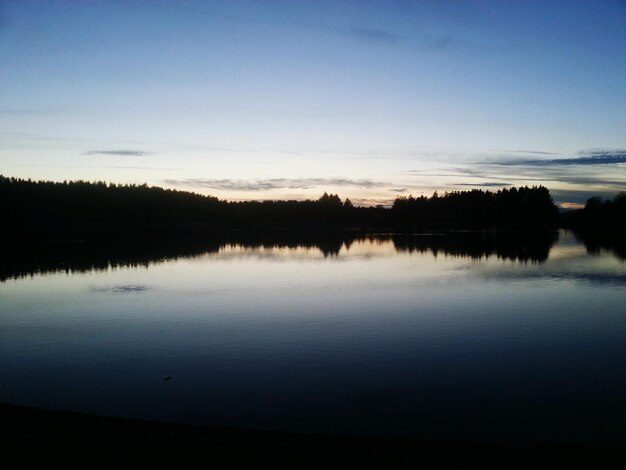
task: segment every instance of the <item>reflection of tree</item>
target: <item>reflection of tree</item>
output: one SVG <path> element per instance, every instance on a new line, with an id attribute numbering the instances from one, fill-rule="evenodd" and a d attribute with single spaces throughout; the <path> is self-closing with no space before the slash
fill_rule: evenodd
<path id="1" fill-rule="evenodd" d="M 180 258 L 197 256 L 209 252 L 218 252 L 220 245 L 210 241 L 197 244 L 185 242 L 157 240 L 145 240 L 141 243 L 78 243 L 74 242 L 64 243 L 30 243 L 26 245 L 16 244 L 0 250 L 0 281 L 4 281 L 9 278 L 18 278 L 36 274 L 60 272 L 75 273 L 106 270 L 110 268 L 146 266 L 152 264 Z"/>
<path id="2" fill-rule="evenodd" d="M 589 254 L 598 255 L 603 251 L 610 252 L 622 260 L 626 260 L 626 234 L 620 231 L 602 231 L 580 230 L 574 230 L 574 234 L 578 240 L 584 244 Z"/>
<path id="3" fill-rule="evenodd" d="M 589 253 L 596 254 L 603 250 L 612 252 L 621 259 L 626 259 L 626 192 L 620 192 L 611 200 L 605 200 L 600 197 L 592 197 L 587 200 L 584 209 L 565 214 L 562 218 L 562 224 L 572 230 L 577 238 L 585 245 Z"/>
<path id="4" fill-rule="evenodd" d="M 417 252 L 425 253 L 430 251 L 435 254 L 441 253 L 452 256 L 467 257 L 478 259 L 495 256 L 504 260 L 542 262 L 547 259 L 551 248 L 558 239 L 558 232 L 554 231 L 522 232 L 489 232 L 454 232 L 436 235 L 393 235 L 393 242 L 398 251 Z"/>
<path id="5" fill-rule="evenodd" d="M 170 237 L 164 238 L 145 238 L 140 241 L 110 242 L 99 241 L 85 242 L 15 244 L 0 250 L 0 282 L 12 278 L 19 278 L 37 274 L 60 272 L 75 273 L 106 270 L 110 268 L 143 266 L 183 258 L 190 258 L 218 252 L 226 247 L 238 247 L 246 249 L 306 248 L 319 250 L 325 257 L 337 256 L 347 239 L 341 232 L 332 234 L 323 233 L 283 232 L 270 231 L 266 233 L 234 232 L 217 236 L 180 239 Z"/>
<path id="6" fill-rule="evenodd" d="M 168 238 L 145 239 L 140 242 L 113 243 L 109 242 L 70 243 L 53 243 L 14 245 L 0 253 L 0 281 L 37 274 L 59 272 L 76 273 L 122 267 L 146 266 L 180 258 L 189 258 L 218 252 L 226 247 L 239 247 L 243 249 L 261 249 L 302 248 L 319 250 L 326 258 L 336 257 L 343 247 L 349 248 L 356 241 L 369 240 L 380 243 L 392 243 L 398 252 L 442 253 L 449 256 L 480 258 L 494 256 L 507 260 L 515 260 L 539 262 L 544 261 L 557 237 L 557 232 L 543 232 L 531 234 L 467 232 L 436 235 L 383 235 L 375 236 L 341 231 L 330 233 L 284 232 L 272 231 L 257 233 L 241 231 L 211 238 L 204 237 L 184 240 Z"/>

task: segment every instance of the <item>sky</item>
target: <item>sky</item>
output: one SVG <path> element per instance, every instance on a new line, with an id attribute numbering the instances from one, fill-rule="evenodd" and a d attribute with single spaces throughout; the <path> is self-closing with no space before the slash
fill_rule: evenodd
<path id="1" fill-rule="evenodd" d="M 153 185 L 207 194 L 230 200 L 318 198 L 325 190 L 360 205 L 390 204 L 398 195 L 428 195 L 447 191 L 545 185 L 561 207 L 575 207 L 595 195 L 610 197 L 626 189 L 626 2 L 622 0 L 568 1 L 182 1 L 0 1 L 0 175 L 58 181 L 78 179 Z"/>

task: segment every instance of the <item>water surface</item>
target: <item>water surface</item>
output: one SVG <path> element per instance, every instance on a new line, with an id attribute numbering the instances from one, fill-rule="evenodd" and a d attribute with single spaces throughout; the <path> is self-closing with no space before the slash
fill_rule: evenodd
<path id="1" fill-rule="evenodd" d="M 110 252 L 88 246 L 50 247 L 10 255 L 3 266 L 0 289 L 0 401 L 107 415 L 212 425 L 305 432 L 340 433 L 478 441 L 619 443 L 625 438 L 626 406 L 626 264 L 623 257 L 605 249 L 590 250 L 568 233 L 529 239 L 469 234 L 356 238 L 317 242 L 313 240 L 227 241 L 180 250 L 170 246 Z"/>

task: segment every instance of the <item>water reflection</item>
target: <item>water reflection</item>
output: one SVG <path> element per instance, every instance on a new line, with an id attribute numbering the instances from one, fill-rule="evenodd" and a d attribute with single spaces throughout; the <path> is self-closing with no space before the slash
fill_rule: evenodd
<path id="1" fill-rule="evenodd" d="M 473 232 L 452 233 L 403 235 L 397 234 L 367 234 L 341 233 L 333 234 L 273 233 L 264 235 L 245 233 L 232 233 L 227 236 L 198 240 L 145 240 L 140 243 L 45 243 L 5 249 L 0 262 L 0 281 L 41 274 L 61 272 L 74 273 L 101 271 L 123 267 L 147 267 L 153 264 L 184 258 L 192 258 L 215 254 L 241 256 L 245 250 L 249 255 L 279 258 L 283 254 L 291 259 L 300 257 L 310 258 L 321 257 L 331 259 L 339 257 L 341 252 L 356 254 L 355 246 L 367 242 L 368 246 L 393 248 L 398 253 L 430 253 L 438 255 L 479 259 L 495 256 L 501 260 L 543 262 L 548 258 L 551 248 L 558 239 L 558 232 L 521 233 Z M 385 249 L 367 252 L 367 256 L 380 256 L 385 253 Z"/>
<path id="2" fill-rule="evenodd" d="M 119 285 L 96 287 L 91 288 L 92 292 L 100 293 L 124 294 L 133 293 L 141 293 L 150 290 L 150 286 L 139 284 L 119 284 Z"/>
<path id="3" fill-rule="evenodd" d="M 477 259 L 487 258 L 494 255 L 501 259 L 513 261 L 520 261 L 543 262 L 548 258 L 551 248 L 558 239 L 558 232 L 528 232 L 458 232 L 432 236 L 399 235 L 393 236 L 393 243 L 398 251 L 407 251 L 411 253 L 415 251 L 423 253 L 429 251 L 436 255 L 441 252 L 447 255 L 466 257 Z"/>
<path id="4" fill-rule="evenodd" d="M 573 233 L 577 239 L 584 244 L 589 254 L 598 255 L 603 251 L 610 253 L 622 260 L 626 260 L 626 234 L 618 231 L 612 232 L 593 232 L 577 231 Z"/>
<path id="5" fill-rule="evenodd" d="M 223 426 L 307 432 L 410 436 L 428 439 L 512 442 L 624 442 L 626 363 L 623 346 L 626 329 L 623 304 L 626 269 L 624 261 L 602 249 L 592 253 L 570 233 L 536 235 L 486 233 L 312 237 L 275 236 L 252 239 L 242 235 L 216 240 L 97 246 L 85 244 L 50 245 L 29 250 L 14 250 L 3 257 L 0 290 L 0 381 L 0 401 L 99 414 Z M 8 278 L 61 271 L 60 273 L 12 281 Z"/>

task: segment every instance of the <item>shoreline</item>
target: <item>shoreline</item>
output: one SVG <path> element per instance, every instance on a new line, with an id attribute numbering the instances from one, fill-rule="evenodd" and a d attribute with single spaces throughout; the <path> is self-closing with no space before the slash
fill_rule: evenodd
<path id="1" fill-rule="evenodd" d="M 551 463 L 556 464 L 568 463 L 611 466 L 624 461 L 626 446 L 545 445 L 519 446 L 454 442 L 433 442 L 415 439 L 324 435 L 195 426 L 190 425 L 98 416 L 76 412 L 48 410 L 0 402 L 0 422 L 7 436 L 4 440 L 5 455 L 19 456 L 22 462 L 108 463 L 169 463 L 173 464 L 205 462 L 251 463 L 255 462 L 282 463 L 302 465 L 407 464 L 420 464 L 425 467 L 484 465 L 513 466 Z"/>

